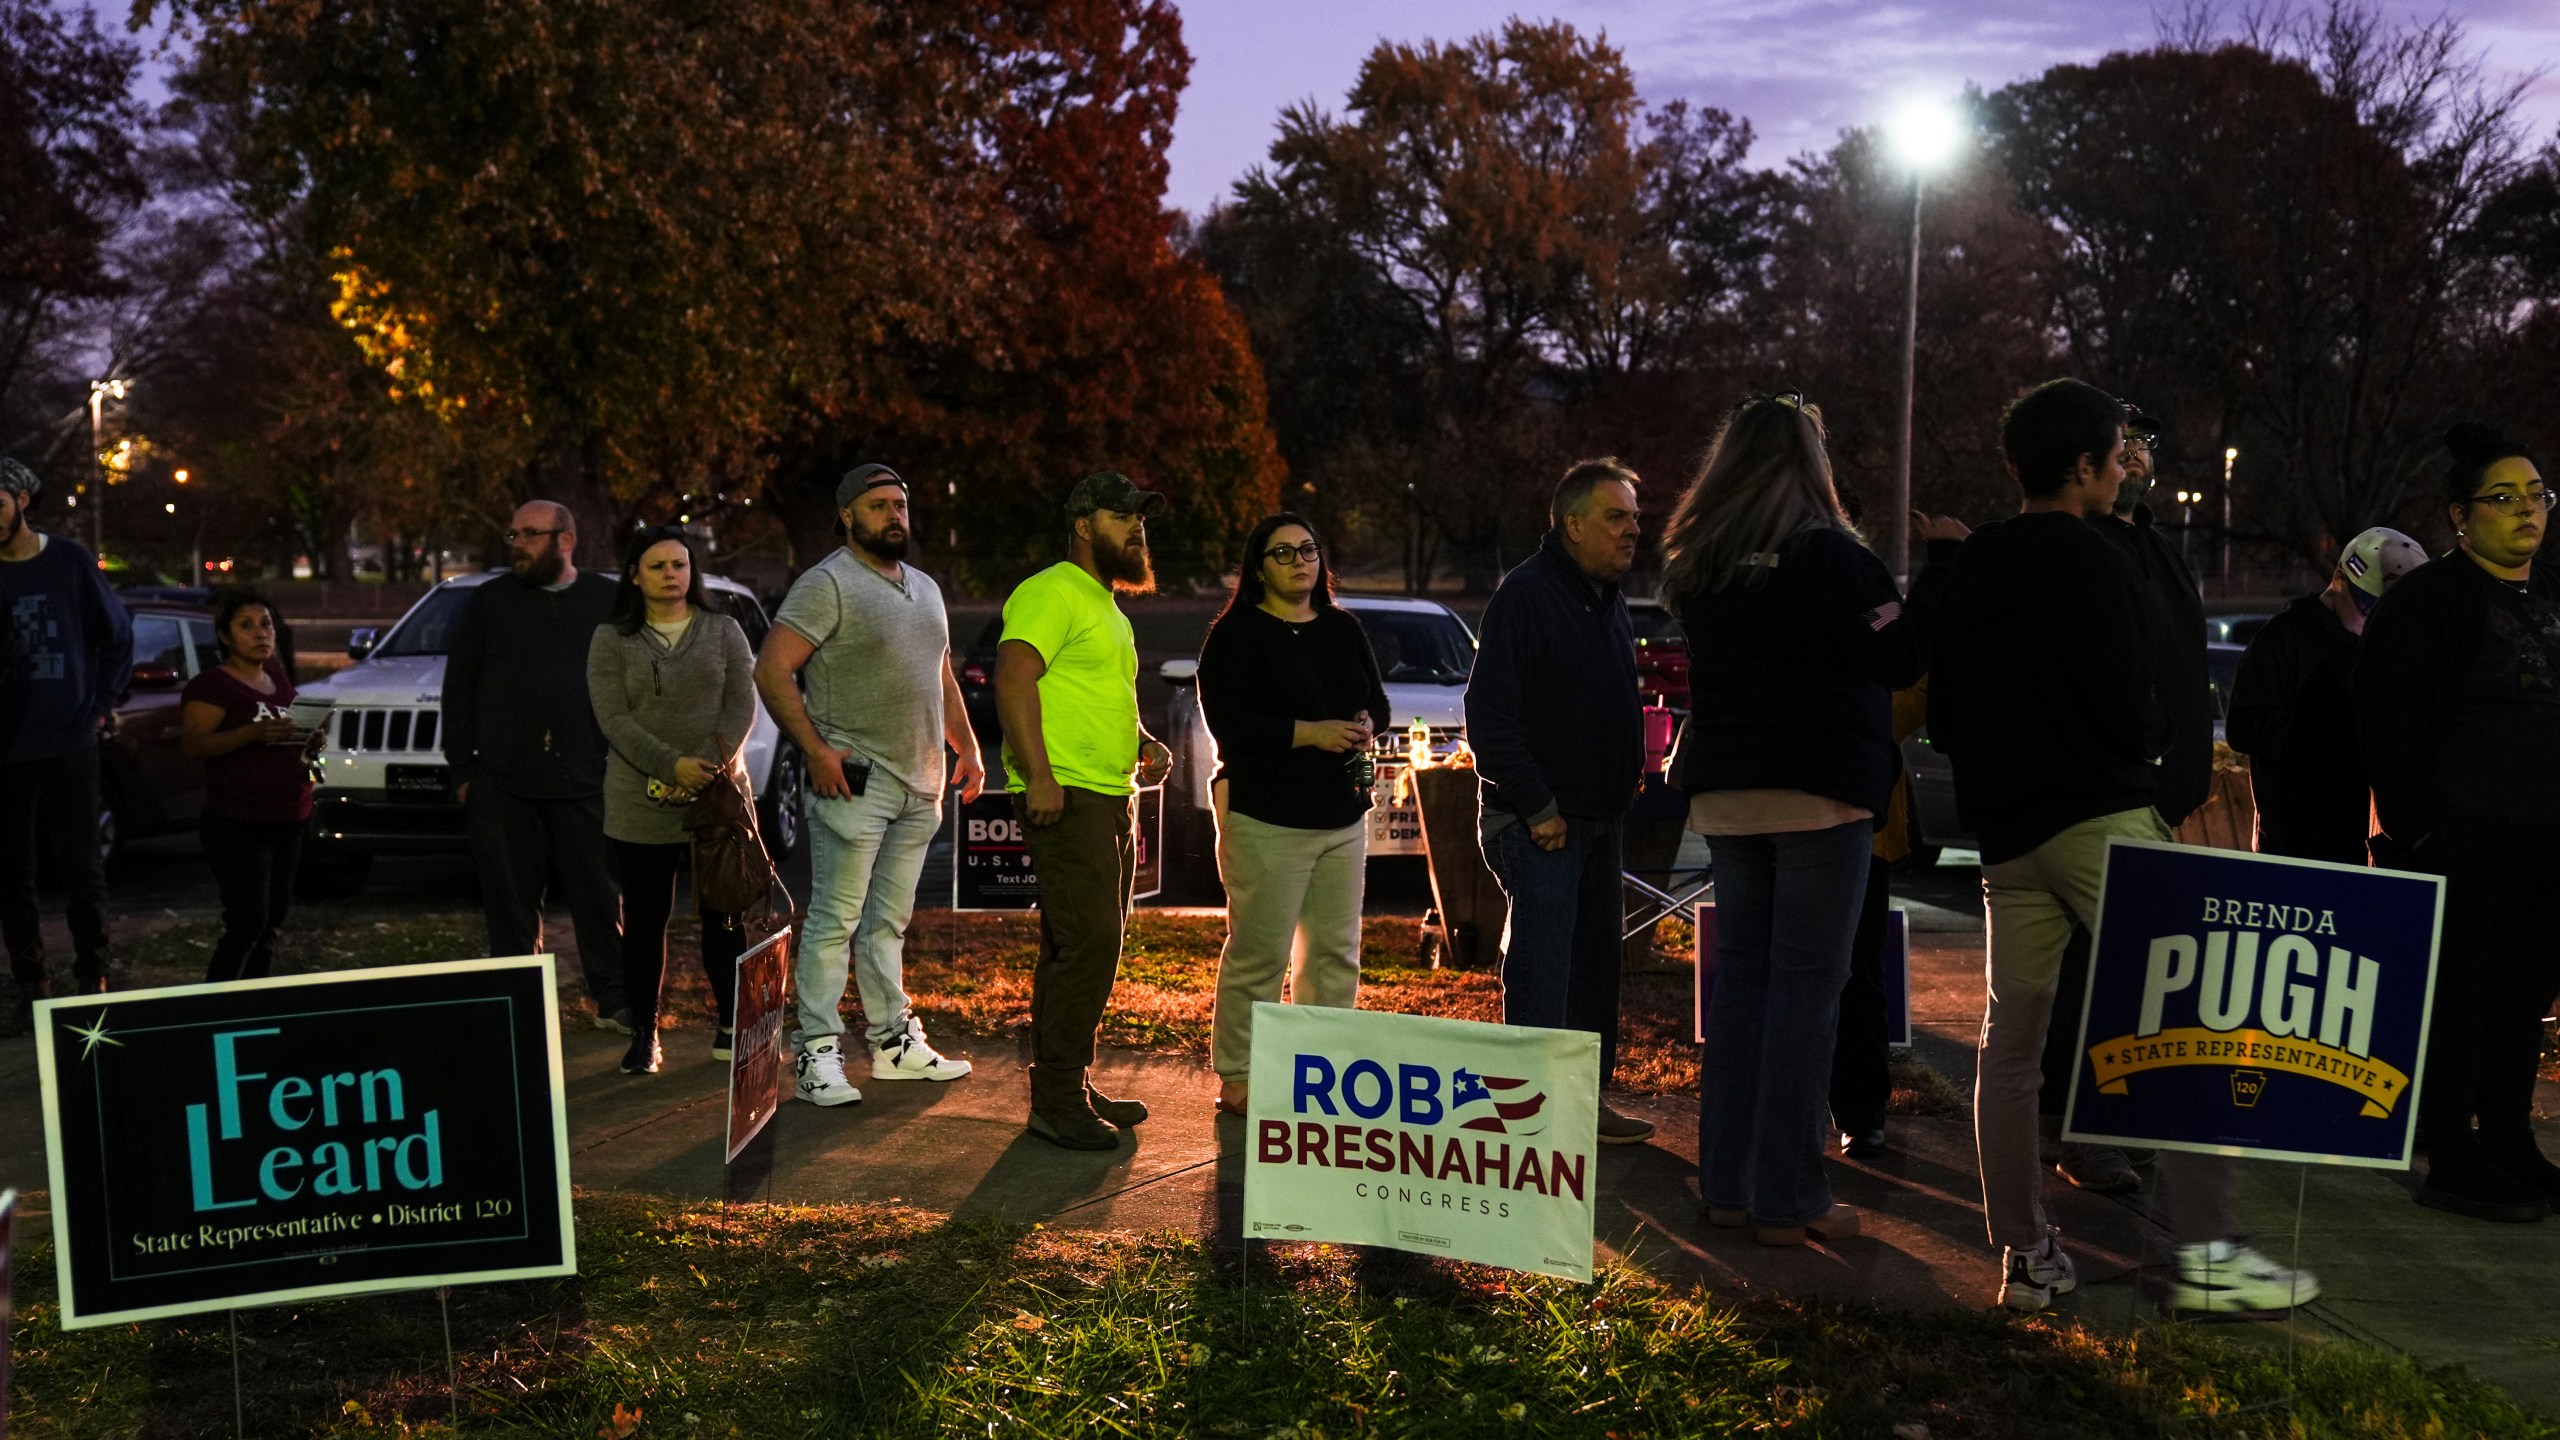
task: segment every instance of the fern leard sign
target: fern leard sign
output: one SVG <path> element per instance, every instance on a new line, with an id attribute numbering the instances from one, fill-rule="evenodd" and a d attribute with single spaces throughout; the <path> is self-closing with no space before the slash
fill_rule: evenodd
<path id="1" fill-rule="evenodd" d="M 2437 877 L 2322 862 L 2118 840 L 2109 849 L 2086 1010 L 2078 1018 L 2080 1063 L 2066 1119 L 2065 1138 L 2393 1168 L 2408 1165 L 2433 987 L 2443 882 Z"/>

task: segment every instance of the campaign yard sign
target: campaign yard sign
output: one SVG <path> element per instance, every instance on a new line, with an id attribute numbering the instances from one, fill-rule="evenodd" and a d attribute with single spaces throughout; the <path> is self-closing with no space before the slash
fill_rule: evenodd
<path id="1" fill-rule="evenodd" d="M 732 1163 L 772 1119 L 779 1106 L 782 1091 L 787 1023 L 792 1012 L 787 1002 L 793 930 L 785 928 L 741 954 L 737 967 L 726 1128 L 725 1161 Z"/>
<path id="2" fill-rule="evenodd" d="M 1887 1041 L 1891 1048 L 1907 1048 L 1911 1045 L 1909 912 L 1903 905 L 1892 905 L 1887 914 L 1882 961 L 1882 987 L 1884 991 Z M 1716 906 L 1710 901 L 1693 906 L 1694 959 L 1693 986 L 1694 1039 L 1703 1045 L 1712 990 L 1716 929 Z"/>
<path id="3" fill-rule="evenodd" d="M 1375 1245 L 1581 1280 L 1592 1278 L 1599 1039 L 1588 1033 L 1268 1002 L 1255 1006 L 1245 1196 L 1246 1237 Z"/>
<path id="4" fill-rule="evenodd" d="M 1011 794 L 991 788 L 973 802 L 961 802 L 954 791 L 953 909 L 963 911 L 1032 909 L 1038 904 L 1038 881 L 1023 834 L 1023 823 L 1015 818 Z M 1134 794 L 1136 855 L 1132 900 L 1153 898 L 1162 892 L 1165 789 L 1160 785 L 1138 788 Z"/>
<path id="5" fill-rule="evenodd" d="M 59 998 L 37 1005 L 37 1049 L 63 1325 L 72 1328 L 332 1296 L 576 1273 L 553 958 L 541 956 L 467 961 Z"/>
<path id="6" fill-rule="evenodd" d="M 2068 1139 L 2395 1170 L 2409 1165 L 2439 939 L 2443 883 L 2438 877 L 2330 863 L 2120 839 L 2110 842 L 2103 876 L 2088 995 L 2079 1021 L 2078 1066 L 2062 1131 Z"/>

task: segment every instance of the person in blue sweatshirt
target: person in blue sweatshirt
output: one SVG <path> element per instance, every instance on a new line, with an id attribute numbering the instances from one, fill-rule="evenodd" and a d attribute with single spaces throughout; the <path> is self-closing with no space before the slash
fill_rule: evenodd
<path id="1" fill-rule="evenodd" d="M 0 748 L 0 920 L 14 983 L 0 1033 L 25 1033 L 34 1001 L 51 996 L 37 894 L 37 856 L 49 851 L 62 871 L 78 993 L 104 993 L 110 981 L 103 859 L 97 841 L 100 792 L 100 744 L 131 677 L 131 618 L 106 584 L 93 553 L 66 537 L 39 532 L 29 523 L 27 511 L 42 489 L 38 476 L 14 460 L 0 458 Z"/>
<path id="2" fill-rule="evenodd" d="M 1610 1081 L 1620 1021 L 1623 824 L 1641 782 L 1643 748 L 1631 620 L 1619 581 L 1633 565 L 1640 522 L 1636 472 L 1606 458 L 1575 463 L 1552 494 L 1549 529 L 1537 551 L 1505 575 L 1484 612 L 1479 653 L 1464 703 L 1480 784 L 1479 828 L 1486 860 L 1511 903 L 1502 966 L 1504 1022 L 1594 1032 L 1600 1037 L 1602 1087 Z M 1655 1127 L 1602 1104 L 1598 1137 L 1604 1143 L 1640 1143 Z"/>

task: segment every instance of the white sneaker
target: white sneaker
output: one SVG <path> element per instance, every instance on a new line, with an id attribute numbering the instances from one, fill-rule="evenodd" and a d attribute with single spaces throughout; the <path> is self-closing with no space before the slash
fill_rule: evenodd
<path id="1" fill-rule="evenodd" d="M 2177 1279 L 2170 1288 L 2169 1303 L 2175 1309 L 2220 1313 L 2284 1310 L 2316 1299 L 2321 1292 L 2316 1278 L 2307 1271 L 2287 1270 L 2253 1248 L 2243 1236 L 2179 1247 Z"/>
<path id="2" fill-rule="evenodd" d="M 835 1040 L 825 1040 L 803 1046 L 797 1058 L 797 1094 L 800 1099 L 822 1106 L 835 1106 L 859 1102 L 861 1093 L 846 1079 L 843 1054 Z"/>
<path id="3" fill-rule="evenodd" d="M 912 1028 L 880 1044 L 873 1054 L 872 1074 L 875 1081 L 952 1081 L 970 1074 L 973 1068 L 970 1062 L 942 1057 L 924 1038 L 919 1029 Z"/>
<path id="4" fill-rule="evenodd" d="M 2005 1251 L 2005 1274 L 1999 1302 L 2008 1309 L 2031 1312 L 2045 1309 L 2057 1297 L 2076 1289 L 2076 1269 L 2061 1245 L 2059 1227 L 2048 1227 L 2046 1238 L 2038 1247 L 2023 1252 L 2012 1247 Z"/>

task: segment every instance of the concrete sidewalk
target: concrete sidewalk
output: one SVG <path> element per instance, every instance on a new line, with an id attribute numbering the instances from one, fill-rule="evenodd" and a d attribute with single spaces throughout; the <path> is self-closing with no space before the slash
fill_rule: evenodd
<path id="1" fill-rule="evenodd" d="M 1106 1092 L 1147 1101 L 1155 1113 L 1116 1153 L 1070 1153 L 1024 1134 L 1026 1057 L 1002 1046 L 953 1044 L 979 1073 L 949 1085 L 860 1081 L 863 1103 L 830 1111 L 787 1101 L 770 1129 L 770 1168 L 738 1198 L 821 1203 L 898 1202 L 955 1215 L 992 1215 L 1100 1230 L 1174 1228 L 1234 1246 L 1240 1233 L 1242 1124 L 1213 1114 L 1214 1080 L 1200 1061 L 1109 1054 L 1096 1080 Z M 2560 1414 L 2560 1219 L 2533 1226 L 2486 1225 L 2418 1208 L 2408 1197 L 2406 1175 L 2267 1164 L 2248 1167 L 2242 1215 L 2272 1256 L 2300 1254 L 2328 1292 L 2296 1319 L 2303 1341 L 2342 1337 L 2402 1350 L 2430 1364 L 2458 1362 L 2543 1410 Z M 1996 1300 L 1998 1260 L 1983 1238 L 1969 1123 L 1896 1117 L 1895 1154 L 1875 1164 L 1835 1161 L 1835 1192 L 1864 1211 L 1866 1235 L 1835 1245 L 1776 1251 L 1697 1219 L 1695 1101 L 1685 1097 L 1626 1097 L 1618 1103 L 1661 1127 L 1649 1145 L 1603 1148 L 1596 1168 L 1601 1249 L 1670 1282 L 1728 1295 L 1773 1292 L 1928 1310 L 1989 1308 Z M 738 1182 L 722 1164 L 725 1067 L 708 1059 L 706 1028 L 670 1032 L 666 1073 L 642 1079 L 618 1073 L 622 1037 L 580 1028 L 564 1037 L 574 1179 L 585 1186 L 719 1200 Z M 2149 1194 L 2099 1198 L 2054 1182 L 2048 1200 L 2080 1264 L 2083 1285 L 2065 1311 L 2113 1328 L 2155 1319 L 2148 1285 L 2170 1258 Z M 1922 1058 L 1967 1085 L 1981 1001 L 1980 939 L 1959 930 L 1927 934 L 1915 959 L 1914 1016 Z M 0 1041 L 0 1086 L 17 1099 L 0 1112 L 0 1182 L 31 1190 L 30 1211 L 42 1223 L 44 1158 L 30 1040 Z M 2541 1110 L 2546 1149 L 2560 1155 L 2560 1093 L 2545 1085 Z M 2282 1343 L 2282 1323 L 2247 1326 L 2247 1333 Z"/>

